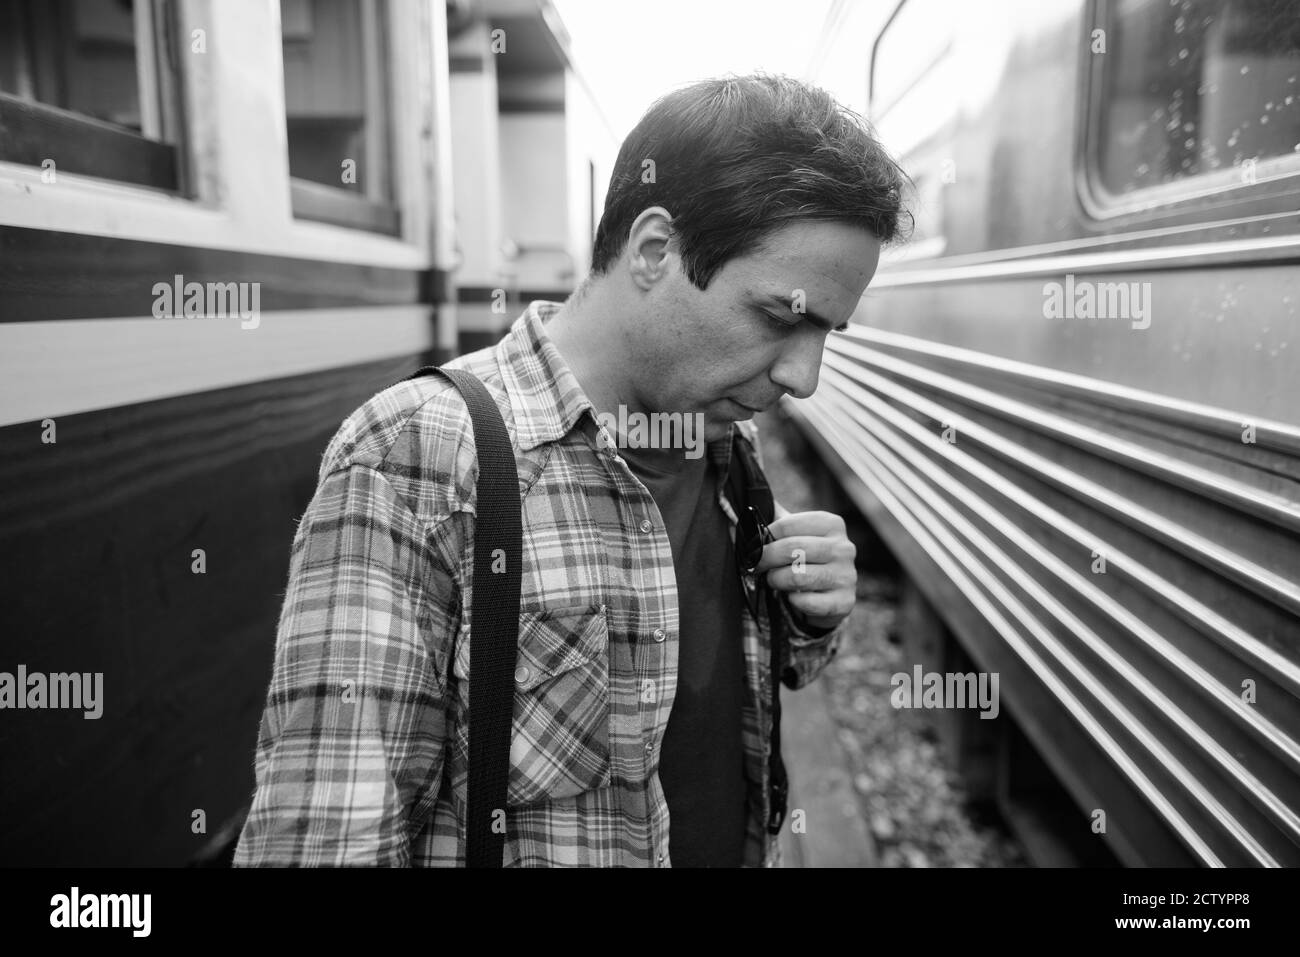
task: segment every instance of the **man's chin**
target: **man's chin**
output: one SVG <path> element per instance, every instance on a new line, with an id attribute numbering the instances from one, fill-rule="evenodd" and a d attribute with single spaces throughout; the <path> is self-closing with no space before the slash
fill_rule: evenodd
<path id="1" fill-rule="evenodd" d="M 727 436 L 733 423 L 742 417 L 738 416 L 731 418 L 721 418 L 706 414 L 704 424 L 704 431 L 705 441 L 713 441 Z"/>

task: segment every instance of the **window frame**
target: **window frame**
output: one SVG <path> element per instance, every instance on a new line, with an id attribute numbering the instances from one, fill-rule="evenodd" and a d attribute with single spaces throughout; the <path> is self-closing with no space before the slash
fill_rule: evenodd
<path id="1" fill-rule="evenodd" d="M 1118 194 L 1106 187 L 1101 170 L 1101 149 L 1104 115 L 1105 71 L 1109 59 L 1090 52 L 1091 31 L 1098 28 L 1113 36 L 1116 13 L 1116 0 L 1089 0 L 1082 27 L 1083 61 L 1076 170 L 1076 190 L 1083 209 L 1091 220 L 1104 223 L 1159 220 L 1212 221 L 1276 211 L 1279 197 L 1300 196 L 1300 153 L 1291 153 L 1258 161 L 1255 183 L 1243 182 L 1239 167 L 1235 166 Z"/>
<path id="2" fill-rule="evenodd" d="M 908 96 L 943 59 L 951 55 L 953 51 L 953 37 L 949 37 L 913 75 L 907 83 L 896 91 L 888 103 L 879 104 L 876 78 L 880 46 L 907 4 L 909 0 L 897 0 L 893 9 L 877 32 L 871 48 L 867 73 L 867 110 L 872 122 L 876 123 Z"/>
<path id="3" fill-rule="evenodd" d="M 172 6 L 164 0 L 133 0 L 137 81 L 142 133 L 138 133 L 82 113 L 0 91 L 0 161 L 41 168 L 44 162 L 54 158 L 56 172 L 89 176 L 121 184 L 146 187 L 192 198 L 189 170 L 186 164 L 186 130 L 183 118 L 183 79 L 177 65 L 177 37 Z"/>
<path id="4" fill-rule="evenodd" d="M 393 166 L 396 150 L 392 131 L 395 124 L 389 105 L 395 101 L 388 93 L 394 86 L 393 57 L 382 55 L 393 27 L 392 5 L 375 0 L 356 0 L 360 9 L 363 51 L 362 59 L 365 82 L 365 109 L 366 129 L 362 157 L 366 170 L 378 170 L 377 176 L 366 176 L 364 193 L 358 193 L 299 177 L 289 176 L 292 216 L 297 220 L 323 223 L 396 237 L 402 236 L 401 196 L 397 195 L 399 178 Z M 391 199 L 381 198 L 391 190 Z M 377 155 L 382 157 L 382 162 L 374 162 Z M 286 147 L 288 117 L 286 108 Z"/>

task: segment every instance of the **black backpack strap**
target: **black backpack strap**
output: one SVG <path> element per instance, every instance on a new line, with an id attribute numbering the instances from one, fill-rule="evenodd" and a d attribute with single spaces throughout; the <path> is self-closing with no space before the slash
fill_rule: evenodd
<path id="1" fill-rule="evenodd" d="M 767 828 L 770 835 L 779 833 L 787 810 L 788 790 L 788 777 L 781 753 L 780 734 L 781 712 L 780 694 L 782 661 L 785 642 L 785 620 L 780 607 L 780 597 L 777 590 L 760 583 L 760 587 L 765 594 L 770 636 L 770 703 L 772 723 L 769 739 L 769 813 Z M 727 476 L 728 496 L 736 510 L 752 505 L 766 526 L 775 521 L 775 500 L 753 448 L 737 429 L 734 434 L 733 447 Z"/>
<path id="2" fill-rule="evenodd" d="M 508 431 L 497 405 L 478 378 L 465 371 L 428 366 L 406 378 L 434 374 L 443 376 L 458 389 L 472 417 L 478 465 L 471 614 L 471 667 L 468 757 L 466 867 L 503 867 L 510 738 L 514 701 L 514 673 L 517 655 L 522 562 L 522 517 L 515 457 Z M 494 570 L 494 556 L 505 555 L 504 571 Z"/>

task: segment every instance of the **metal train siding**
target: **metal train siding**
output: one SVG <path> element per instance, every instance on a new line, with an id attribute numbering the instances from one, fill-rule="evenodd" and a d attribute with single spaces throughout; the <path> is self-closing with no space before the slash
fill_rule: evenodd
<path id="1" fill-rule="evenodd" d="M 917 233 L 911 249 L 883 264 L 847 334 L 830 337 L 820 386 L 813 399 L 787 404 L 947 628 L 978 669 L 1000 673 L 1004 707 L 1074 800 L 1058 827 L 1099 838 L 1125 865 L 1296 866 L 1300 857 L 1300 215 L 1300 4 L 1014 2 L 973 5 L 904 0 L 882 31 L 840 8 L 820 77 L 833 93 L 861 102 L 918 187 Z"/>

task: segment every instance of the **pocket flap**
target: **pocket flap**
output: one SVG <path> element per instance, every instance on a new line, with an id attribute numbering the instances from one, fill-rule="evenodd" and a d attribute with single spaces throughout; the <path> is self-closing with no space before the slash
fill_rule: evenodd
<path id="1" fill-rule="evenodd" d="M 587 663 L 604 652 L 608 642 L 608 632 L 603 605 L 589 604 L 558 609 L 544 609 L 539 612 L 522 612 L 520 616 L 518 652 L 515 673 L 516 688 L 526 691 L 557 675 Z"/>

